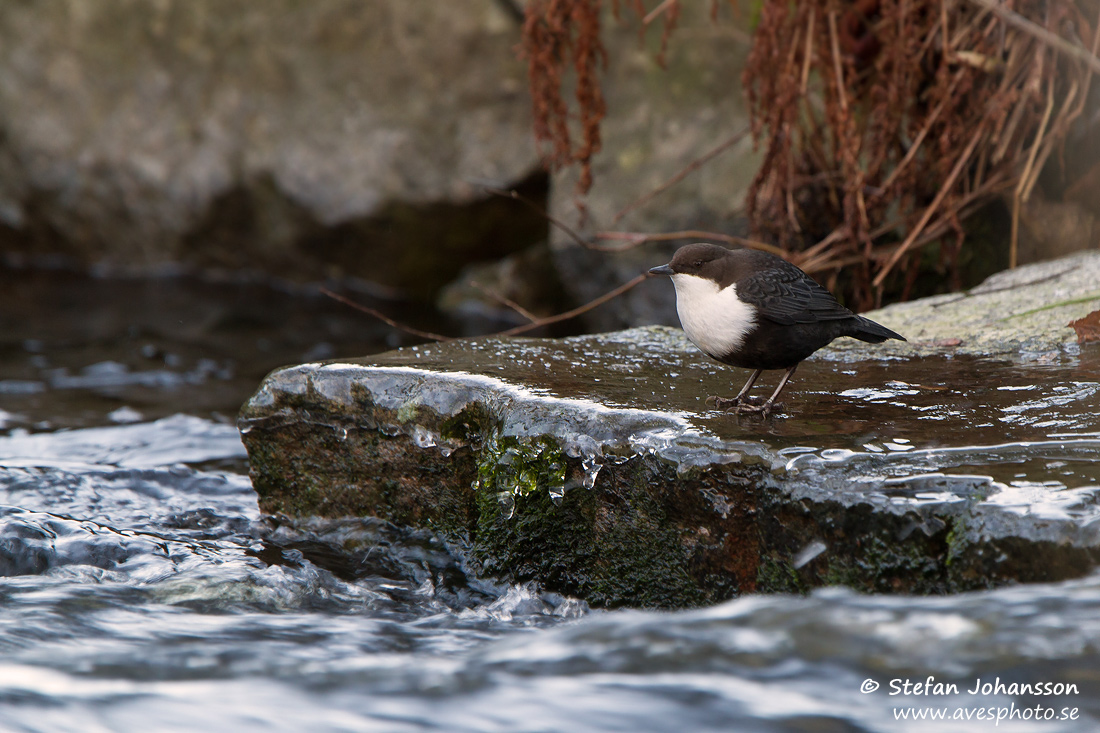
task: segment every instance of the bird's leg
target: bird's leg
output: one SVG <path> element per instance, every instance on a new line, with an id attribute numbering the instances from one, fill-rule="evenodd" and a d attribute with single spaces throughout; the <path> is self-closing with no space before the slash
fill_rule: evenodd
<path id="1" fill-rule="evenodd" d="M 770 414 L 775 406 L 775 401 L 797 368 L 797 363 L 786 371 L 772 395 L 760 406 L 739 404 L 736 411 L 739 413 L 743 410 L 749 412 L 759 412 L 766 417 Z"/>
<path id="2" fill-rule="evenodd" d="M 715 404 L 715 408 L 720 410 L 728 406 L 733 406 L 740 405 L 742 400 L 746 399 L 748 393 L 762 372 L 762 369 L 756 369 L 750 376 L 748 380 L 738 394 L 733 399 L 724 398 L 717 396 L 709 396 L 704 403 L 709 404 L 713 400 Z"/>
<path id="3" fill-rule="evenodd" d="M 746 397 L 751 388 L 762 373 L 763 369 L 756 369 L 751 375 L 743 387 L 734 398 L 733 402 L 739 402 Z"/>

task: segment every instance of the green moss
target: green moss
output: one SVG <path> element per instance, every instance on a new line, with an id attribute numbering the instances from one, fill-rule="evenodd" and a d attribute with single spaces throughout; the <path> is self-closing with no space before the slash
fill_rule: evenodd
<path id="1" fill-rule="evenodd" d="M 780 559 L 771 555 L 765 555 L 761 559 L 758 569 L 756 591 L 764 593 L 788 593 L 805 595 L 810 590 L 799 573 L 789 562 Z"/>
<path id="2" fill-rule="evenodd" d="M 968 524 L 965 518 L 957 515 L 952 521 L 952 526 L 946 537 L 947 547 L 947 553 L 945 563 L 949 569 L 956 565 L 957 561 L 963 557 L 970 544 Z"/>
<path id="3" fill-rule="evenodd" d="M 502 436 L 498 433 L 491 433 L 483 437 L 482 444 L 477 457 L 477 484 L 475 488 L 481 493 L 495 496 L 506 513 L 511 516 L 516 497 L 542 491 L 558 499 L 563 495 L 565 484 L 565 457 L 555 443 L 545 436 L 528 442 L 512 436 Z"/>
<path id="4" fill-rule="evenodd" d="M 688 562 L 679 533 L 669 525 L 663 511 L 643 490 L 617 495 L 610 502 L 606 490 L 577 488 L 567 491 L 558 505 L 547 491 L 538 490 L 513 493 L 510 513 L 490 490 L 479 492 L 478 505 L 480 512 L 477 537 L 472 550 L 488 573 L 506 573 L 518 581 L 537 580 L 551 589 L 583 598 L 595 606 L 684 607 L 712 601 L 689 572 Z"/>
<path id="5" fill-rule="evenodd" d="M 758 459 L 679 472 L 674 465 L 652 454 L 602 454 L 598 475 L 588 461 L 565 456 L 554 431 L 531 438 L 506 434 L 503 414 L 493 399 L 472 400 L 456 415 L 441 415 L 417 400 L 393 409 L 376 405 L 369 389 L 350 384 L 350 398 L 332 399 L 320 394 L 342 391 L 315 389 L 316 376 L 290 371 L 272 375 L 271 400 L 258 401 L 242 414 L 254 481 L 263 511 L 300 516 L 372 515 L 400 525 L 432 529 L 466 550 L 473 566 L 511 582 L 535 581 L 548 589 L 583 598 L 595 606 L 684 607 L 718 602 L 743 591 L 800 593 L 825 584 L 849 586 L 864 592 L 938 594 L 1021 581 L 1081 576 L 1097 564 L 1093 551 L 1022 540 L 984 538 L 972 513 L 955 505 L 944 524 L 927 515 L 885 512 L 868 504 L 792 498 L 785 488 L 786 477 Z M 828 549 L 797 569 L 791 564 L 812 538 Z M 536 417 L 550 426 L 569 427 L 569 414 L 559 405 Z M 442 449 L 421 447 L 419 428 L 439 433 L 448 444 Z M 525 418 L 524 429 L 533 430 L 534 418 Z M 974 492 L 975 505 L 985 497 Z"/>
<path id="6" fill-rule="evenodd" d="M 950 590 L 942 562 L 921 543 L 913 541 L 891 541 L 876 533 L 860 542 L 859 554 L 832 558 L 822 578 L 827 585 L 844 585 L 861 591 L 887 593 L 905 592 L 919 594 L 944 593 Z"/>

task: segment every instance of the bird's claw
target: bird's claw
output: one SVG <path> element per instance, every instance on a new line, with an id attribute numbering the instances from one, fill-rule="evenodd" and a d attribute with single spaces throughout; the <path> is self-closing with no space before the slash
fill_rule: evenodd
<path id="1" fill-rule="evenodd" d="M 714 408 L 728 413 L 732 411 L 736 414 L 747 413 L 761 413 L 766 416 L 776 411 L 783 411 L 784 403 L 773 403 L 769 405 L 763 397 L 747 395 L 739 398 L 725 398 L 715 395 L 706 397 L 705 404 L 709 405 L 713 404 Z"/>
<path id="2" fill-rule="evenodd" d="M 752 396 L 726 398 L 715 395 L 706 397 L 705 404 L 709 406 L 713 404 L 714 408 L 720 410 L 725 409 L 742 404 L 760 404 L 764 398 Z"/>
<path id="3" fill-rule="evenodd" d="M 761 414 L 765 418 L 776 412 L 785 412 L 785 404 L 781 402 L 777 403 L 764 402 L 763 404 L 741 404 L 736 407 L 736 414 L 741 414 L 742 412 L 751 413 L 756 413 Z"/>
<path id="4" fill-rule="evenodd" d="M 715 395 L 706 397 L 705 404 L 709 405 L 713 402 L 714 408 L 718 410 L 723 410 L 727 411 L 739 405 L 746 398 L 725 398 Z"/>

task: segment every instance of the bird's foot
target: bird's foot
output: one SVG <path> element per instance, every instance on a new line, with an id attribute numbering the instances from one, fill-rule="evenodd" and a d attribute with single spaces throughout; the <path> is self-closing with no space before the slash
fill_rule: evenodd
<path id="1" fill-rule="evenodd" d="M 717 395 L 711 395 L 706 398 L 705 403 L 708 407 L 713 404 L 714 408 L 720 410 L 729 405 L 736 405 L 738 400 L 734 399 L 724 398 Z"/>
<path id="2" fill-rule="evenodd" d="M 711 395 L 706 398 L 705 403 L 707 406 L 713 404 L 714 408 L 718 410 L 729 410 L 744 404 L 755 404 L 760 402 L 762 398 L 745 396 L 745 397 L 726 398 L 715 395 Z"/>
<path id="3" fill-rule="evenodd" d="M 728 398 L 713 395 L 706 398 L 705 404 L 709 405 L 713 404 L 715 409 L 728 412 L 733 411 L 759 412 L 765 403 L 764 398 L 759 396 L 748 396 Z"/>
<path id="4" fill-rule="evenodd" d="M 747 413 L 760 414 L 764 417 L 767 417 L 774 413 L 785 411 L 785 404 L 781 402 L 775 403 L 769 401 L 765 401 L 761 404 L 741 404 L 736 407 L 736 414 Z"/>

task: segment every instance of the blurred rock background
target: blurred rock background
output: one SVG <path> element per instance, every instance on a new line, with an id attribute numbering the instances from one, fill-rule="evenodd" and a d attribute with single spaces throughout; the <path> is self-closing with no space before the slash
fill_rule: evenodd
<path id="1" fill-rule="evenodd" d="M 261 3 L 238 0 L 34 0 L 0 5 L 0 248 L 8 260 L 42 261 L 61 256 L 86 266 L 152 271 L 169 263 L 208 268 L 248 268 L 290 278 L 352 277 L 419 299 L 432 297 L 465 263 L 504 256 L 545 239 L 546 222 L 518 205 L 486 194 L 483 185 L 519 186 L 544 199 L 546 184 L 533 147 L 523 65 L 514 55 L 517 21 L 492 0 L 463 3 L 275 0 Z"/>
<path id="2" fill-rule="evenodd" d="M 589 300 L 665 259 L 679 242 L 649 245 L 617 254 L 582 248 L 535 209 L 540 208 L 587 235 L 602 229 L 645 233 L 695 228 L 742 235 L 741 200 L 760 162 L 748 135 L 660 195 L 618 217 L 622 210 L 747 125 L 739 74 L 749 47 L 749 21 L 722 5 L 723 23 L 711 22 L 709 3 L 684 4 L 663 70 L 655 58 L 661 30 L 608 19 L 603 36 L 609 54 L 603 85 L 609 114 L 603 123 L 603 149 L 594 160 L 595 185 L 579 210 L 574 199 L 575 169 L 547 175 L 534 143 L 525 64 L 517 55 L 524 4 L 513 0 L 467 0 L 461 4 L 420 0 L 264 0 L 9 0 L 0 5 L 0 258 L 9 267 L 64 266 L 113 273 L 249 273 L 301 282 L 335 282 L 397 304 L 437 305 L 476 332 L 523 319 L 501 301 L 507 298 L 542 316 Z M 675 323 L 671 288 L 649 282 L 587 315 L 581 328 L 601 330 L 647 323 Z M 1094 243 L 1092 213 L 1072 210 L 1074 249 Z M 1038 242 L 1055 227 L 1027 219 L 1025 235 Z M 524 202 L 494 194 L 490 189 L 517 190 Z M 1053 238 L 1064 250 L 1070 235 Z"/>
<path id="3" fill-rule="evenodd" d="M 568 171 L 552 186 L 535 149 L 524 63 L 517 55 L 522 7 L 498 0 L 445 3 L 419 1 L 287 0 L 21 0 L 0 4 L 0 253 L 7 265 L 67 265 L 107 272 L 150 273 L 176 268 L 257 272 L 298 280 L 355 281 L 378 296 L 440 303 L 454 313 L 510 320 L 516 315 L 483 293 L 488 288 L 543 314 L 602 293 L 665 255 L 635 253 L 618 258 L 578 250 L 557 234 L 548 248 L 549 223 L 533 207 L 487 192 L 486 188 L 516 189 L 534 203 L 566 217 L 575 214 Z M 739 81 L 730 64 L 744 51 L 730 30 L 701 19 L 673 49 L 668 71 L 661 70 L 634 27 L 611 27 L 605 152 L 598 161 L 599 187 L 587 201 L 594 219 L 602 219 L 656 185 L 739 122 Z M 739 155 L 729 155 L 621 226 L 650 229 L 691 224 L 719 227 L 736 205 L 753 167 L 738 160 L 751 146 L 745 141 Z M 625 301 L 597 320 L 599 326 L 668 320 L 667 312 Z"/>

